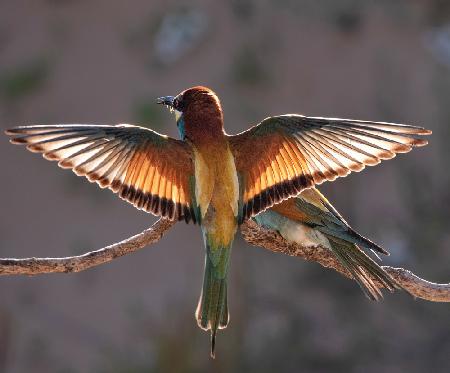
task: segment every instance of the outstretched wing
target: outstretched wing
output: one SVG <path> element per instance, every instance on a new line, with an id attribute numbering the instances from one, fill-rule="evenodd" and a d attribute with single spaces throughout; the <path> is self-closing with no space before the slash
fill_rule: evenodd
<path id="1" fill-rule="evenodd" d="M 429 130 L 419 127 L 381 122 L 312 117 L 291 114 L 266 118 L 259 124 L 242 133 L 229 137 L 241 183 L 241 209 L 240 216 L 242 221 L 285 199 L 296 195 L 306 188 L 347 175 L 352 171 L 359 172 L 367 166 L 377 165 L 381 160 L 393 158 L 396 154 L 410 151 L 412 147 L 426 145 L 427 141 L 419 136 L 431 134 Z"/>
<path id="2" fill-rule="evenodd" d="M 173 220 L 182 219 L 195 221 L 191 196 L 190 178 L 193 173 L 193 163 L 191 149 L 186 143 L 157 133 L 146 128 L 129 125 L 46 125 L 16 127 L 5 132 L 12 137 L 11 142 L 15 144 L 24 144 L 29 151 L 42 153 L 46 159 L 59 161 L 58 165 L 63 168 L 71 168 L 78 176 L 84 176 L 91 182 L 95 182 L 102 188 L 108 188 L 139 209 Z"/>

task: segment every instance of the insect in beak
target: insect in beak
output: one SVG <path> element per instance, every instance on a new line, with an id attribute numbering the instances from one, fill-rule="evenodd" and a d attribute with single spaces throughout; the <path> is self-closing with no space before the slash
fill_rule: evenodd
<path id="1" fill-rule="evenodd" d="M 160 104 L 164 105 L 172 112 L 174 111 L 173 104 L 174 100 L 174 96 L 162 96 L 164 97 L 159 97 L 156 102 L 158 103 L 156 104 Z"/>

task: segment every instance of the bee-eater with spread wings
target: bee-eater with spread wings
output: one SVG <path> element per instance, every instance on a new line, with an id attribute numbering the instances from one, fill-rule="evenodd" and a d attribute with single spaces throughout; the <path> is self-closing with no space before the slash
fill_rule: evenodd
<path id="1" fill-rule="evenodd" d="M 393 158 L 396 154 L 410 151 L 412 147 L 425 145 L 427 141 L 419 136 L 430 134 L 428 130 L 415 126 L 355 120 L 309 117 L 293 114 L 270 117 L 248 130 L 237 135 L 227 135 L 224 129 L 223 114 L 218 97 L 210 89 L 198 86 L 185 90 L 175 97 L 167 96 L 159 99 L 159 103 L 166 105 L 176 112 L 176 121 L 181 139 L 173 139 L 146 128 L 129 125 L 53 125 L 17 127 L 7 131 L 13 143 L 26 145 L 29 150 L 42 153 L 46 159 L 59 161 L 59 166 L 72 169 L 75 173 L 99 184 L 103 188 L 107 187 L 138 208 L 165 218 L 197 222 L 202 230 L 206 251 L 203 287 L 196 313 L 198 325 L 203 329 L 211 331 L 211 353 L 214 357 L 216 331 L 227 326 L 229 318 L 227 299 L 227 274 L 233 240 L 239 225 L 248 219 L 284 200 L 297 195 L 303 190 L 354 171 L 361 171 L 365 166 L 378 164 L 380 160 Z"/>

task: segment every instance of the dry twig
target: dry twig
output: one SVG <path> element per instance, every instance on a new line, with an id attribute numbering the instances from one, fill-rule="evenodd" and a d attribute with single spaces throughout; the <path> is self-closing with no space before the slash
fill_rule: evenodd
<path id="1" fill-rule="evenodd" d="M 78 272 L 110 261 L 114 259 L 134 252 L 150 244 L 157 242 L 169 228 L 170 228 L 176 223 L 165 219 L 161 218 L 149 228 L 138 234 L 122 241 L 105 247 L 95 251 L 88 252 L 82 255 L 69 257 L 57 258 L 26 258 L 22 259 L 4 258 L 0 258 L 0 275 L 33 275 L 49 273 L 63 273 Z"/>

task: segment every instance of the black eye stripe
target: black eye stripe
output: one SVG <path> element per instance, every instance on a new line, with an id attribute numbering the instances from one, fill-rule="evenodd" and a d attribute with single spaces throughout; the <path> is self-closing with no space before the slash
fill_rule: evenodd
<path id="1" fill-rule="evenodd" d="M 173 108 L 179 111 L 183 111 L 184 107 L 182 97 L 176 97 L 173 102 Z"/>

